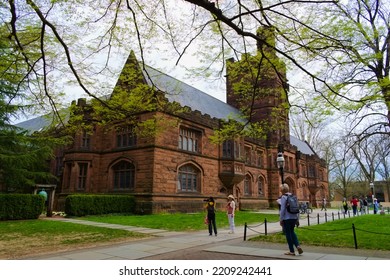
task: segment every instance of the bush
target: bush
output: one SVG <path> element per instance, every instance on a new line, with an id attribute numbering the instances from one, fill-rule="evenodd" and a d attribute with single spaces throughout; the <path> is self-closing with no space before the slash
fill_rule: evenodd
<path id="1" fill-rule="evenodd" d="M 43 196 L 36 194 L 0 194 L 0 220 L 10 220 L 33 219 L 37 219 L 41 214 L 44 208 L 44 204 L 45 200 Z"/>
<path id="2" fill-rule="evenodd" d="M 65 201 L 65 211 L 66 215 L 74 216 L 97 215 L 115 213 L 133 213 L 135 208 L 135 200 L 133 196 L 127 195 L 69 195 Z"/>

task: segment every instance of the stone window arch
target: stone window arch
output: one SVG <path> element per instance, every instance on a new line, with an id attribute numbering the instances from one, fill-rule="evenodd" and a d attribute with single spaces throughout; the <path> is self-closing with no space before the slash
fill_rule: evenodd
<path id="1" fill-rule="evenodd" d="M 182 166 L 181 166 L 178 171 L 178 182 L 177 191 L 180 192 L 200 192 L 200 185 L 201 171 L 195 165 L 191 164 L 186 164 Z"/>
<path id="2" fill-rule="evenodd" d="M 134 191 L 135 185 L 135 168 L 134 164 L 130 162 L 125 160 L 121 160 L 113 165 L 111 168 L 112 169 L 113 181 L 113 189 L 116 190 L 123 190 Z"/>
<path id="3" fill-rule="evenodd" d="M 251 195 L 252 193 L 252 177 L 248 174 L 246 174 L 244 181 L 244 195 L 247 196 Z"/>
<path id="4" fill-rule="evenodd" d="M 258 196 L 260 197 L 264 197 L 265 183 L 265 179 L 261 176 L 259 176 L 258 179 L 257 186 Z"/>

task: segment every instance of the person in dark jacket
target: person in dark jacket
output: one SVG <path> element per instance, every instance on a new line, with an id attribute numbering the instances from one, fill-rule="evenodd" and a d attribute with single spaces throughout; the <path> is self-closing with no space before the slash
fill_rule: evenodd
<path id="1" fill-rule="evenodd" d="M 212 236 L 214 229 L 214 233 L 216 237 L 217 235 L 216 220 L 216 216 L 215 214 L 216 210 L 215 206 L 215 202 L 213 198 L 214 197 L 209 197 L 207 201 L 207 203 L 206 207 L 207 213 L 208 225 L 209 235 Z"/>

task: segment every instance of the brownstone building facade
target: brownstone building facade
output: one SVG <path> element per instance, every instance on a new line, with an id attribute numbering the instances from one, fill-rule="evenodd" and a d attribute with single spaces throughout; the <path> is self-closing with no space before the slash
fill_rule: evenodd
<path id="1" fill-rule="evenodd" d="M 221 120 L 239 114 L 239 100 L 234 93 L 235 79 L 229 74 L 241 61 L 229 60 L 227 70 L 227 104 L 150 67 L 141 68 L 132 52 L 125 64 L 119 80 L 130 79 L 123 76 L 130 71 L 137 71 L 141 83 L 151 86 L 156 86 L 167 95 L 169 102 L 176 102 L 189 110 L 175 115 L 158 111 L 144 112 L 138 115 L 140 121 L 155 117 L 163 117 L 167 120 L 174 120 L 177 125 L 169 126 L 153 137 L 136 136 L 129 128 L 122 124 L 119 129 L 107 130 L 98 125 L 93 125 L 93 133 L 87 133 L 81 130 L 75 134 L 73 144 L 58 153 L 51 170 L 62 179 L 57 187 L 55 208 L 61 211 L 66 195 L 77 193 L 116 194 L 131 194 L 136 197 L 138 213 L 142 213 L 183 211 L 187 212 L 200 211 L 203 206 L 203 199 L 212 196 L 216 199 L 217 207 L 224 208 L 227 195 L 232 194 L 236 197 L 241 209 L 259 209 L 274 206 L 279 195 L 281 176 L 276 164 L 277 153 L 282 147 L 285 161 L 284 180 L 301 201 L 309 201 L 314 205 L 324 197 L 328 197 L 327 169 L 324 161 L 318 157 L 307 143 L 289 135 L 288 108 L 275 117 L 271 112 L 272 108 L 279 107 L 287 98 L 282 89 L 287 89 L 285 84 L 277 76 L 265 77 L 259 84 L 260 89 L 266 87 L 275 89 L 273 93 L 255 101 L 254 120 L 266 119 L 272 123 L 274 117 L 284 120 L 284 125 L 268 133 L 266 140 L 242 137 L 216 144 L 210 141 L 210 137 L 221 125 Z M 77 102 L 77 107 L 87 109 L 89 105 L 83 98 Z M 31 129 L 32 122 L 28 121 L 20 125 Z"/>

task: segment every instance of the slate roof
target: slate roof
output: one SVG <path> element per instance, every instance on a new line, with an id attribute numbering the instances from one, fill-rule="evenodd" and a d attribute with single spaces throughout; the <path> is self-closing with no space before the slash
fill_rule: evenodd
<path id="1" fill-rule="evenodd" d="M 15 126 L 19 127 L 28 131 L 33 132 L 39 131 L 45 127 L 49 126 L 50 125 L 50 121 L 46 117 L 42 116 L 40 117 L 38 117 L 25 121 L 15 124 Z"/>
<path id="2" fill-rule="evenodd" d="M 183 106 L 187 106 L 194 110 L 199 110 L 202 114 L 206 114 L 219 119 L 228 119 L 229 116 L 236 117 L 240 115 L 240 111 L 226 103 L 210 95 L 191 86 L 176 79 L 153 68 L 146 66 L 145 68 L 147 72 L 144 75 L 147 81 L 150 86 L 154 85 L 161 90 L 168 93 L 167 97 L 170 102 L 176 101 Z"/>
<path id="3" fill-rule="evenodd" d="M 180 81 L 149 66 L 145 66 L 147 74 L 144 71 L 144 76 L 149 86 L 154 85 L 161 90 L 168 93 L 167 97 L 170 102 L 176 101 L 183 106 L 189 106 L 193 111 L 198 110 L 203 114 L 207 114 L 218 119 L 227 119 L 230 117 L 238 117 L 240 113 L 239 110 L 220 100 L 185 83 Z M 37 131 L 50 125 L 51 117 L 39 117 L 16 124 L 16 125 L 32 132 Z M 300 140 L 294 136 L 290 136 L 290 140 L 291 144 L 297 147 L 300 152 L 307 155 L 312 155 L 315 153 L 306 142 Z"/>
<path id="4" fill-rule="evenodd" d="M 311 147 L 308 143 L 297 138 L 291 135 L 290 136 L 290 143 L 294 146 L 296 146 L 301 153 L 308 155 L 314 155 L 315 153 Z"/>

